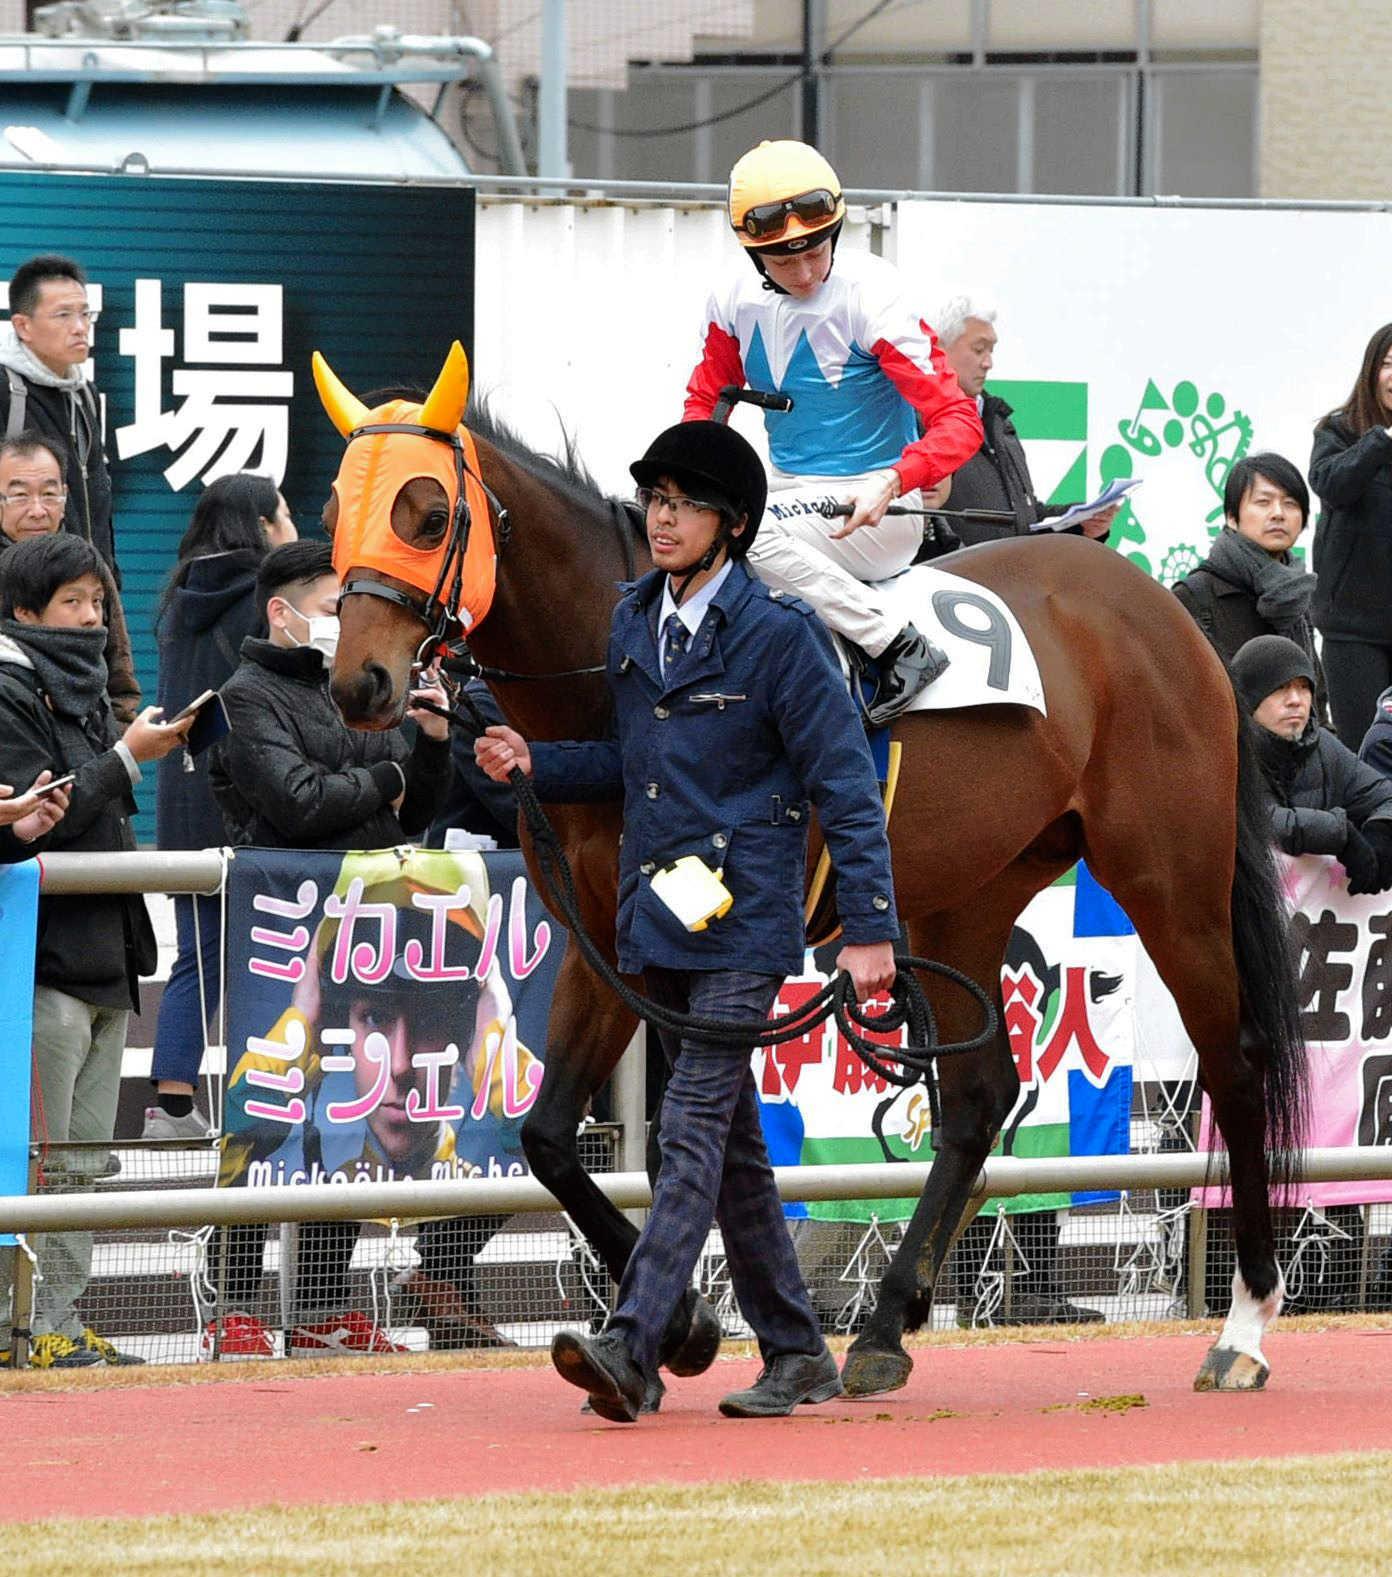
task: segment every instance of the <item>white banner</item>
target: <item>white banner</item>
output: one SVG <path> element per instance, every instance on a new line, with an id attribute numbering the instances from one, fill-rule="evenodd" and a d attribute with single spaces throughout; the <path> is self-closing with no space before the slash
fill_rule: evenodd
<path id="1" fill-rule="evenodd" d="M 1385 267 L 1392 215 L 1377 213 L 1006 205 L 925 201 L 900 204 L 896 226 L 898 264 L 931 321 L 942 301 L 954 293 L 987 293 L 998 305 L 999 350 L 988 386 L 1014 403 L 1039 497 L 1089 498 L 1118 476 L 1144 479 L 1120 515 L 1111 543 L 1169 585 L 1205 555 L 1220 518 L 1222 484 L 1235 457 L 1265 449 L 1279 451 L 1306 473 L 1315 420 L 1349 395 L 1369 335 L 1390 316 Z"/>

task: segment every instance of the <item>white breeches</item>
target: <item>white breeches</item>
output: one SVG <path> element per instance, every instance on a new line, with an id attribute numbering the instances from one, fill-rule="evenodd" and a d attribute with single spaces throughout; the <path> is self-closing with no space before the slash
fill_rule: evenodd
<path id="1" fill-rule="evenodd" d="M 801 598 L 810 605 L 826 625 L 874 657 L 880 655 L 902 627 L 882 610 L 869 583 L 887 579 L 908 568 L 923 539 L 923 517 L 886 515 L 878 526 L 863 526 L 847 537 L 834 541 L 830 533 L 844 525 L 844 517 L 826 519 L 813 505 L 830 497 L 841 502 L 852 498 L 865 477 L 815 478 L 775 475 L 771 478 L 768 504 L 747 560 L 752 570 L 769 586 Z M 911 506 L 921 505 L 921 496 L 916 490 L 898 501 Z"/>

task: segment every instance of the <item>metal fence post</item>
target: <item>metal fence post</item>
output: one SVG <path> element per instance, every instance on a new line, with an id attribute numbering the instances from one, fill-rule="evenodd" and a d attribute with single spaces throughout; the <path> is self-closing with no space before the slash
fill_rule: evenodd
<path id="1" fill-rule="evenodd" d="M 618 1160 L 621 1171 L 644 1171 L 646 1164 L 647 1138 L 646 1096 L 647 1026 L 641 1020 L 613 1075 L 613 1116 L 622 1125 Z M 646 1210 L 629 1210 L 624 1213 L 636 1225 L 641 1227 L 646 1218 Z"/>

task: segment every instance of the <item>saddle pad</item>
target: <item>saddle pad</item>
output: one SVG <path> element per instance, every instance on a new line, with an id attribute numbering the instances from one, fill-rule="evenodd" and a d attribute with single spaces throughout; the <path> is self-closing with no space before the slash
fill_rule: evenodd
<path id="1" fill-rule="evenodd" d="M 888 581 L 874 583 L 873 592 L 897 625 L 912 623 L 927 638 L 943 648 L 952 660 L 947 670 L 914 698 L 906 712 L 941 710 L 993 704 L 1019 704 L 1048 715 L 1038 663 L 1015 615 L 998 594 L 976 583 L 921 564 Z"/>

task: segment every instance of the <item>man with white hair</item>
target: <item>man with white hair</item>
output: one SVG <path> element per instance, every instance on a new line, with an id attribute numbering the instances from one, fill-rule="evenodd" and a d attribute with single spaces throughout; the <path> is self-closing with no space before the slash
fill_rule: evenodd
<path id="1" fill-rule="evenodd" d="M 1063 513 L 1069 505 L 1043 505 L 1036 496 L 1022 442 L 1011 420 L 1012 408 L 1003 398 L 985 391 L 985 382 L 993 366 L 997 340 L 995 303 L 980 293 L 952 295 L 943 303 L 934 320 L 940 343 L 964 393 L 976 401 L 984 432 L 982 447 L 952 477 L 952 505 L 955 510 L 1009 511 L 1014 517 L 1012 525 L 961 520 L 959 530 L 965 545 L 1030 533 L 1035 523 Z M 1105 541 L 1119 507 L 1115 504 L 1080 523 L 1083 534 Z"/>

